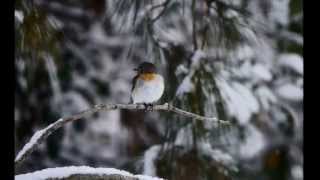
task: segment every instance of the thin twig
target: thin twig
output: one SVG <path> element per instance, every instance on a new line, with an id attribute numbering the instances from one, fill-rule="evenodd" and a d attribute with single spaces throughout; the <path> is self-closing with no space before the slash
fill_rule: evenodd
<path id="1" fill-rule="evenodd" d="M 167 6 L 167 4 L 171 1 L 167 0 L 165 2 L 155 5 L 150 8 L 150 11 L 152 11 L 158 8 Z"/>
<path id="2" fill-rule="evenodd" d="M 167 9 L 167 7 L 170 2 L 170 0 L 166 0 L 165 2 L 159 5 L 156 5 L 152 7 L 150 11 L 151 11 L 157 8 L 162 7 L 163 7 L 162 11 L 155 17 L 152 19 L 151 18 L 151 23 L 153 24 L 164 14 Z"/>
<path id="3" fill-rule="evenodd" d="M 100 104 L 102 105 L 97 105 L 92 108 L 83 111 L 69 117 L 62 118 L 51 124 L 45 128 L 36 132 L 32 137 L 28 143 L 24 145 L 22 149 L 17 155 L 15 159 L 15 165 L 16 167 L 22 163 L 36 148 L 38 146 L 52 133 L 67 123 L 83 118 L 91 114 L 101 111 L 106 111 L 119 109 L 138 110 L 144 110 L 146 107 L 142 104 Z M 154 111 L 164 111 L 173 112 L 183 116 L 198 120 L 209 121 L 225 125 L 229 125 L 232 124 L 228 121 L 220 120 L 214 117 L 206 117 L 182 110 L 166 103 L 162 105 L 154 105 L 153 108 Z"/>
<path id="4" fill-rule="evenodd" d="M 249 11 L 231 4 L 232 3 L 227 3 L 223 1 L 218 0 L 214 0 L 209 3 L 209 7 L 211 7 L 212 9 L 213 5 L 212 7 L 212 2 L 213 2 L 218 6 L 221 8 L 223 8 L 225 10 L 230 9 L 235 11 L 238 12 L 244 16 L 248 17 L 249 15 L 250 17 L 251 13 Z"/>
<path id="5" fill-rule="evenodd" d="M 196 18 L 195 20 L 196 12 L 196 0 L 192 0 L 191 8 L 192 16 L 192 34 L 193 44 L 194 50 L 198 49 L 196 35 Z"/>

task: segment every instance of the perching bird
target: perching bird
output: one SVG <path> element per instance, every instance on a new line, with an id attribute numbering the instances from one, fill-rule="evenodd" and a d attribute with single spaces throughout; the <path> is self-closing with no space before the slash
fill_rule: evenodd
<path id="1" fill-rule="evenodd" d="M 137 75 L 133 78 L 132 83 L 131 95 L 132 101 L 135 104 L 143 104 L 147 107 L 149 105 L 151 105 L 160 99 L 163 94 L 164 90 L 164 81 L 163 77 L 159 74 L 158 75 L 157 70 L 154 64 L 147 62 L 143 62 L 135 69 L 133 70 L 137 71 Z"/>

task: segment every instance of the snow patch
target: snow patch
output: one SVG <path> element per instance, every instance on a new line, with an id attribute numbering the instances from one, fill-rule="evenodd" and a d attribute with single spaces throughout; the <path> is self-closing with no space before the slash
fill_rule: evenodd
<path id="1" fill-rule="evenodd" d="M 54 29 L 62 29 L 64 27 L 64 23 L 60 20 L 56 18 L 53 16 L 48 16 L 48 22 L 54 27 L 56 28 Z"/>
<path id="2" fill-rule="evenodd" d="M 14 14 L 16 19 L 20 22 L 22 23 L 24 18 L 23 12 L 19 10 L 15 10 Z"/>
<path id="3" fill-rule="evenodd" d="M 180 96 L 184 94 L 185 93 L 189 93 L 193 91 L 194 89 L 194 85 L 191 80 L 191 76 L 189 75 L 185 77 L 182 82 L 179 86 L 176 93 L 176 96 Z"/>
<path id="4" fill-rule="evenodd" d="M 223 164 L 224 165 L 229 166 L 235 163 L 235 161 L 230 154 L 227 153 L 222 151 L 219 149 L 213 149 L 210 143 L 201 143 L 200 146 L 201 152 L 202 152 L 206 155 L 210 156 L 211 157 L 216 161 Z"/>
<path id="5" fill-rule="evenodd" d="M 153 176 L 156 175 L 156 168 L 154 162 L 156 159 L 160 150 L 161 146 L 159 145 L 154 145 L 145 152 L 144 157 L 144 161 L 143 174 L 149 175 Z"/>
<path id="6" fill-rule="evenodd" d="M 304 42 L 303 36 L 298 33 L 287 31 L 282 31 L 281 33 L 280 31 L 280 36 L 292 42 L 302 46 Z"/>
<path id="7" fill-rule="evenodd" d="M 245 140 L 240 146 L 240 153 L 241 157 L 246 158 L 250 158 L 256 155 L 264 148 L 266 144 L 265 139 L 263 135 L 258 129 L 251 125 L 249 125 L 248 128 L 248 133 Z"/>
<path id="8" fill-rule="evenodd" d="M 270 2 L 272 6 L 272 13 L 268 14 L 270 15 L 270 19 L 274 22 L 277 22 L 283 25 L 287 25 L 289 22 L 289 0 L 279 0 L 275 1 L 270 1 Z"/>
<path id="9" fill-rule="evenodd" d="M 238 77 L 251 78 L 252 78 L 252 66 L 249 61 L 245 61 L 241 66 L 236 68 L 237 69 L 232 69 L 232 73 L 237 75 Z"/>
<path id="10" fill-rule="evenodd" d="M 243 46 L 238 47 L 236 51 L 230 55 L 233 56 L 235 59 L 240 60 L 248 60 L 254 57 L 255 54 L 252 47 L 247 45 L 243 45 Z"/>
<path id="11" fill-rule="evenodd" d="M 181 74 L 185 74 L 188 73 L 188 69 L 182 64 L 180 65 L 176 68 L 175 75 L 177 76 Z"/>
<path id="12" fill-rule="evenodd" d="M 42 180 L 50 178 L 54 179 L 55 178 L 66 178 L 74 174 L 89 174 L 106 175 L 110 175 L 115 174 L 137 178 L 143 180 L 161 180 L 161 178 L 154 177 L 141 175 L 134 175 L 126 171 L 112 168 L 96 168 L 85 166 L 70 166 L 66 167 L 50 168 L 37 171 L 30 173 L 18 175 L 15 176 L 15 180 Z"/>
<path id="13" fill-rule="evenodd" d="M 232 19 L 232 18 L 236 18 L 239 17 L 239 13 L 238 12 L 234 10 L 228 9 L 225 14 L 226 17 Z"/>
<path id="14" fill-rule="evenodd" d="M 84 97 L 84 96 L 79 93 L 75 91 L 69 91 L 71 92 L 64 93 L 62 100 L 63 100 L 63 106 L 62 108 L 64 111 L 65 116 L 68 116 L 78 112 L 84 109 L 90 108 L 90 104 L 88 104 L 88 103 Z M 79 80 L 81 79 L 79 78 L 78 78 Z"/>
<path id="15" fill-rule="evenodd" d="M 176 45 L 180 44 L 184 44 L 186 40 L 183 33 L 176 29 L 172 28 L 165 29 L 160 27 L 156 26 L 157 27 L 156 30 L 158 35 L 159 33 L 160 38 L 164 40 L 165 41 L 172 43 Z"/>
<path id="16" fill-rule="evenodd" d="M 244 100 L 249 110 L 250 108 L 251 113 L 255 113 L 259 111 L 259 105 L 257 100 L 253 94 L 252 93 L 250 89 L 239 83 L 235 82 L 231 85 L 233 85 L 233 87 L 245 101 Z"/>
<path id="17" fill-rule="evenodd" d="M 206 53 L 203 51 L 198 49 L 198 50 L 195 51 L 191 59 L 192 62 L 191 67 L 193 69 L 197 69 L 199 67 L 201 59 L 206 57 Z"/>
<path id="18" fill-rule="evenodd" d="M 277 88 L 276 91 L 279 96 L 285 99 L 293 101 L 301 101 L 303 98 L 303 92 L 302 88 L 292 84 L 286 84 Z"/>
<path id="19" fill-rule="evenodd" d="M 288 53 L 280 55 L 278 61 L 280 66 L 287 67 L 302 75 L 303 75 L 303 59 L 300 55 L 292 53 Z"/>
<path id="20" fill-rule="evenodd" d="M 201 59 L 206 57 L 206 54 L 201 50 L 196 50 L 191 58 L 192 63 L 190 69 L 190 73 L 184 78 L 182 82 L 179 86 L 176 92 L 176 95 L 179 96 L 183 95 L 184 93 L 188 93 L 193 91 L 195 87 L 191 80 L 191 78 L 194 74 L 194 73 L 199 67 Z"/>
<path id="21" fill-rule="evenodd" d="M 49 82 L 53 91 L 53 105 L 57 110 L 60 114 L 62 112 L 63 114 L 63 110 L 62 108 L 59 104 L 60 101 L 61 103 L 62 98 L 62 94 L 61 87 L 59 83 L 58 73 L 57 72 L 57 68 L 53 58 L 49 55 L 46 55 L 46 59 L 45 63 L 49 76 Z"/>
<path id="22" fill-rule="evenodd" d="M 275 103 L 277 100 L 276 96 L 274 94 L 268 87 L 264 86 L 260 87 L 256 90 L 256 93 L 258 97 L 262 107 L 267 110 L 270 108 L 270 104 L 273 103 Z"/>
<path id="23" fill-rule="evenodd" d="M 173 143 L 177 146 L 190 147 L 193 143 L 192 135 L 192 131 L 190 126 L 186 126 L 188 127 L 185 127 L 179 130 L 175 140 L 175 143 Z"/>
<path id="24" fill-rule="evenodd" d="M 249 89 L 243 85 L 234 82 L 230 84 L 221 78 L 217 78 L 216 81 L 218 86 L 220 87 L 220 91 L 226 103 L 229 113 L 233 116 L 238 120 L 240 124 L 244 124 L 248 123 L 250 119 L 252 114 L 258 112 L 259 110 L 259 104 L 257 100 Z"/>
<path id="25" fill-rule="evenodd" d="M 255 77 L 265 81 L 269 81 L 272 80 L 272 75 L 269 69 L 268 70 L 266 66 L 267 65 L 257 64 L 252 67 L 253 78 L 254 77 Z"/>
<path id="26" fill-rule="evenodd" d="M 303 179 L 303 170 L 302 166 L 296 165 L 292 167 L 291 170 L 292 177 L 295 179 Z"/>

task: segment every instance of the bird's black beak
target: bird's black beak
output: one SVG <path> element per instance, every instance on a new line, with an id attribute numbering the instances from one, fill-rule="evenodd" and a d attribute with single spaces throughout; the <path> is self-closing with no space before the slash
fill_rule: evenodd
<path id="1" fill-rule="evenodd" d="M 138 68 L 135 68 L 132 70 L 137 71 L 138 71 Z"/>

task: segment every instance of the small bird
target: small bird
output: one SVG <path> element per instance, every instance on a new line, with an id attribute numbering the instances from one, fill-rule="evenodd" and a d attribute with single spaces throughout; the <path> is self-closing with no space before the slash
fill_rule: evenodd
<path id="1" fill-rule="evenodd" d="M 137 66 L 139 67 L 134 69 L 137 73 L 135 77 L 133 78 L 132 83 L 131 96 L 133 104 L 144 104 L 148 110 L 148 106 L 149 106 L 153 107 L 153 103 L 154 103 L 160 99 L 163 94 L 165 85 L 164 86 L 164 81 L 163 77 L 159 74 L 158 75 L 157 70 L 154 64 L 148 62 L 144 62 Z"/>

